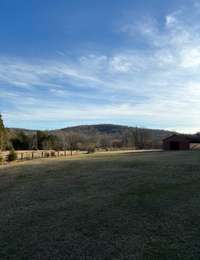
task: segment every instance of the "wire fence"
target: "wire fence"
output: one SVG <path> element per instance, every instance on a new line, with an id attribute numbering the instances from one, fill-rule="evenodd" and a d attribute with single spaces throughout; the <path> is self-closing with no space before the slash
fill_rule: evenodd
<path id="1" fill-rule="evenodd" d="M 60 157 L 65 157 L 77 155 L 84 153 L 86 152 L 78 151 L 64 151 L 46 150 L 30 150 L 28 151 L 16 151 L 16 161 L 31 160 L 42 158 Z M 9 151 L 4 151 L 6 152 L 1 152 L 1 156 L 3 161 L 8 161 Z"/>

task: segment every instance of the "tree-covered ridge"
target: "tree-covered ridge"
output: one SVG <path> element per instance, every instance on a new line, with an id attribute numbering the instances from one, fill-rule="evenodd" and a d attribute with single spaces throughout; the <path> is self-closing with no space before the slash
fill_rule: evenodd
<path id="1" fill-rule="evenodd" d="M 130 148 L 137 149 L 160 148 L 162 144 L 162 139 L 172 134 L 172 133 L 167 131 L 124 126 L 120 125 L 106 124 L 102 124 L 98 125 L 84 125 L 49 131 L 26 130 L 24 129 L 9 129 L 9 142 L 16 150 L 39 149 L 72 150 L 77 150 L 75 149 L 84 150 L 105 149 L 113 149 Z"/>

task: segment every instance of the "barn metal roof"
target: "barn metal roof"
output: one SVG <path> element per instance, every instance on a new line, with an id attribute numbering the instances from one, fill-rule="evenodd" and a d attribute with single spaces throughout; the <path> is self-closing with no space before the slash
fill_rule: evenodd
<path id="1" fill-rule="evenodd" d="M 174 134 L 162 140 L 164 141 L 171 138 L 175 136 L 184 138 L 188 140 L 189 142 L 194 143 L 200 143 L 200 134 L 192 134 L 194 135 L 190 134 Z"/>

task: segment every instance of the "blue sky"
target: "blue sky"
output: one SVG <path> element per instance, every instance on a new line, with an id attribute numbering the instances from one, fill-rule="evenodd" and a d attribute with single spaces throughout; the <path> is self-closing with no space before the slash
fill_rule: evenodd
<path id="1" fill-rule="evenodd" d="M 162 128 L 186 132 L 195 132 L 200 130 L 199 120 L 200 116 L 200 7 L 199 1 L 170 0 L 166 1 L 156 0 L 116 0 L 57 0 L 0 0 L 0 110 L 3 115 L 6 126 L 40 129 L 53 129 L 72 125 L 102 123 L 112 123 L 153 128 Z"/>

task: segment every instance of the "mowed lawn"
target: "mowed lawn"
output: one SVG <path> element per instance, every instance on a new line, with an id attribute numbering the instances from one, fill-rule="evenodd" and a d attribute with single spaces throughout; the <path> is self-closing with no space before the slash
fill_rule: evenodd
<path id="1" fill-rule="evenodd" d="M 118 154 L 86 155 L 70 159 L 52 159 L 31 161 L 7 167 L 0 167 L 0 259 L 18 259 L 22 260 L 37 259 L 168 259 L 199 259 L 200 255 L 200 152 L 189 152 L 162 152 L 138 154 Z"/>

